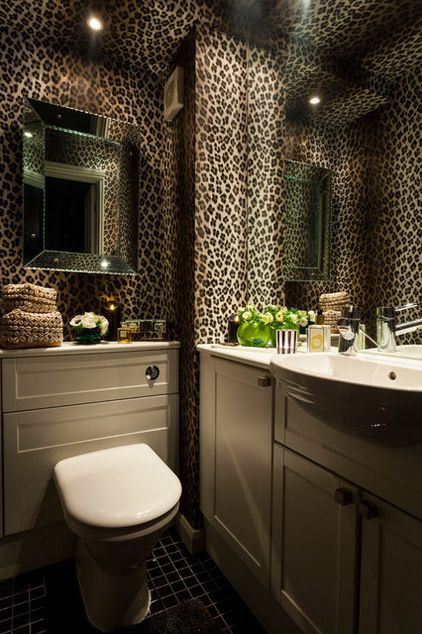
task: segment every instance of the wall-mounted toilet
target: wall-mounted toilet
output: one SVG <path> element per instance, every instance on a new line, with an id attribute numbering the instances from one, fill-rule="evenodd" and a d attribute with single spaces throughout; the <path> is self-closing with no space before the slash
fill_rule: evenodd
<path id="1" fill-rule="evenodd" d="M 77 574 L 88 618 L 95 627 L 107 633 L 116 628 L 140 622 L 148 613 L 150 598 L 146 576 L 146 561 L 161 532 L 168 526 L 178 511 L 181 488 L 180 480 L 147 444 L 133 444 L 89 453 L 62 460 L 54 468 L 55 479 L 67 524 L 78 537 Z"/>

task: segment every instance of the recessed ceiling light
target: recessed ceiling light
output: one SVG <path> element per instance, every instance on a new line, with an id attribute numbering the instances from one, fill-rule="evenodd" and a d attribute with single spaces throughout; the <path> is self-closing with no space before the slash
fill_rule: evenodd
<path id="1" fill-rule="evenodd" d="M 32 138 L 33 136 L 33 134 L 31 132 L 27 131 L 25 131 L 24 134 L 24 136 L 28 138 Z"/>
<path id="2" fill-rule="evenodd" d="M 321 98 L 319 96 L 315 95 L 309 99 L 309 103 L 313 105 L 316 105 L 320 103 L 321 102 Z"/>
<path id="3" fill-rule="evenodd" d="M 104 259 L 100 261 L 101 268 L 106 269 L 109 267 L 110 263 L 108 260 Z"/>
<path id="4" fill-rule="evenodd" d="M 103 22 L 98 18 L 94 16 L 91 16 L 87 21 L 87 25 L 93 30 L 95 31 L 99 31 L 103 29 Z"/>

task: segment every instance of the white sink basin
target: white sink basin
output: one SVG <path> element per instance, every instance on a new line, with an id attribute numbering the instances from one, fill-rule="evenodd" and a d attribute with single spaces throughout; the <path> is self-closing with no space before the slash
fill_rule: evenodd
<path id="1" fill-rule="evenodd" d="M 318 419 L 345 432 L 364 436 L 376 442 L 391 446 L 399 446 L 422 440 L 422 366 L 420 362 L 382 356 L 364 356 L 350 357 L 329 353 L 319 353 L 303 355 L 277 355 L 272 358 L 270 368 L 273 375 L 282 382 L 287 395 Z"/>

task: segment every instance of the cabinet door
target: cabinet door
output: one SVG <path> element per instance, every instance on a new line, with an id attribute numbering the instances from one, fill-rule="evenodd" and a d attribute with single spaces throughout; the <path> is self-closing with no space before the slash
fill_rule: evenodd
<path id="1" fill-rule="evenodd" d="M 201 386 L 208 389 L 201 399 L 201 507 L 206 518 L 262 583 L 269 588 L 269 572 L 271 492 L 272 384 L 272 380 L 266 371 L 237 363 L 216 359 L 201 365 Z M 212 387 L 212 399 L 209 391 Z"/>
<path id="2" fill-rule="evenodd" d="M 358 488 L 295 453 L 275 444 L 274 467 L 274 508 L 272 586 L 276 598 L 304 632 L 315 634 L 353 634 L 355 627 L 357 585 L 356 560 L 357 515 L 355 502 L 359 494 Z"/>
<path id="3" fill-rule="evenodd" d="M 7 535 L 60 521 L 62 517 L 54 483 L 52 477 L 54 465 L 62 459 L 93 451 L 119 446 L 145 442 L 173 469 L 176 465 L 178 410 L 178 395 L 161 395 L 152 397 L 64 407 L 4 414 L 3 419 L 4 451 L 4 506 L 5 534 Z"/>
<path id="4" fill-rule="evenodd" d="M 422 522 L 373 496 L 365 494 L 364 505 L 369 505 L 370 518 L 363 516 L 362 525 L 362 549 L 360 605 L 360 623 L 359 634 L 420 634 L 422 630 Z M 363 510 L 368 516 L 368 507 L 363 506 Z"/>

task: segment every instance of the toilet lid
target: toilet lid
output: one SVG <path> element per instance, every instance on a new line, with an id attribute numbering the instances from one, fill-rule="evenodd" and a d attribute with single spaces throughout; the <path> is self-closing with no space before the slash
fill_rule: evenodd
<path id="1" fill-rule="evenodd" d="M 178 503 L 181 493 L 181 485 L 179 479 L 152 449 L 147 444 L 134 444 L 126 446 L 88 453 L 62 460 L 54 467 L 54 474 L 62 500 L 67 512 L 77 520 L 86 524 L 107 528 L 127 527 L 149 522 L 167 513 Z"/>

